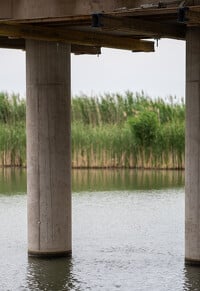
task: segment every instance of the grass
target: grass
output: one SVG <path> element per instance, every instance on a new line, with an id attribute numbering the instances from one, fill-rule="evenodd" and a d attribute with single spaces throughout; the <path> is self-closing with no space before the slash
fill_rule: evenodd
<path id="1" fill-rule="evenodd" d="M 170 97 L 166 100 L 158 98 L 152 99 L 142 94 L 127 92 L 123 95 L 117 94 L 106 94 L 102 96 L 90 97 L 84 95 L 72 97 L 72 166 L 76 168 L 116 168 L 120 167 L 127 168 L 145 168 L 180 169 L 184 168 L 185 132 L 185 105 L 183 100 L 178 101 L 174 98 Z M 26 116 L 25 112 L 26 108 L 25 100 L 16 95 L 9 95 L 5 93 L 0 93 L 0 164 L 3 166 L 22 166 L 26 164 L 25 154 L 26 150 L 25 120 Z"/>

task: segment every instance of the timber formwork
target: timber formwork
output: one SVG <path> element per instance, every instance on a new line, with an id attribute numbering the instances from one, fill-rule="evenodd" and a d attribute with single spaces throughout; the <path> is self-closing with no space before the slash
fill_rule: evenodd
<path id="1" fill-rule="evenodd" d="M 186 37 L 186 31 L 188 26 L 200 26 L 200 1 L 165 0 L 165 1 L 102 1 L 83 1 L 79 0 L 75 1 L 53 0 L 48 1 L 18 0 L 0 1 L 0 46 L 6 48 L 25 49 L 25 40 L 28 39 L 72 43 L 71 51 L 76 54 L 99 54 L 102 47 L 115 48 L 135 51 L 136 53 L 141 51 L 148 52 L 154 51 L 154 44 L 152 39 L 167 38 L 179 39 L 184 40 Z"/>

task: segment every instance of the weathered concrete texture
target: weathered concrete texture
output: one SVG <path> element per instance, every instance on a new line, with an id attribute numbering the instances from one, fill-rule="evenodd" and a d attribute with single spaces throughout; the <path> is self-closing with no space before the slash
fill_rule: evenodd
<path id="1" fill-rule="evenodd" d="M 70 132 L 70 45 L 28 40 L 26 41 L 27 79 L 27 161 L 28 221 L 28 247 L 30 255 L 64 255 L 71 252 L 71 183 Z"/>
<path id="2" fill-rule="evenodd" d="M 5 1 L 0 1 L 0 18 L 12 18 L 13 14 L 12 0 L 9 0 Z"/>
<path id="3" fill-rule="evenodd" d="M 7 0 L 2 4 L 0 3 L 0 18 L 11 17 L 15 19 L 31 19 L 43 17 L 56 17 L 70 15 L 84 15 L 93 13 L 98 12 L 111 12 L 117 9 L 140 7 L 140 5 L 149 3 L 151 5 L 153 0 L 108 0 L 47 0 L 14 0 L 16 1 Z M 155 0 L 153 3 L 158 3 L 160 0 Z M 191 0 L 198 2 L 199 0 Z"/>
<path id="4" fill-rule="evenodd" d="M 185 208 L 186 221 L 185 228 L 185 252 L 186 262 L 194 264 L 200 263 L 200 28 L 188 28 L 186 46 L 186 178 L 185 185 L 186 189 Z"/>

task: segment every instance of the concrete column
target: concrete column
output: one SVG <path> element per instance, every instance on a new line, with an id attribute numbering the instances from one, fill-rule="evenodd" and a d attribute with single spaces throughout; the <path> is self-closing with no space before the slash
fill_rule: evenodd
<path id="1" fill-rule="evenodd" d="M 193 264 L 200 264 L 200 28 L 194 28 L 190 27 L 187 32 L 186 47 L 186 171 L 185 192 L 186 190 L 185 207 L 185 251 L 186 263 Z"/>
<path id="2" fill-rule="evenodd" d="M 45 256 L 63 256 L 71 253 L 71 164 L 70 137 L 70 45 L 59 43 L 26 40 L 27 91 L 27 180 L 28 202 L 28 255 Z"/>

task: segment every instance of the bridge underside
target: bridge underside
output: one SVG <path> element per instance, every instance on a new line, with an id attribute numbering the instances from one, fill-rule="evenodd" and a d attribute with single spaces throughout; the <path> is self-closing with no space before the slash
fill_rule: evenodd
<path id="1" fill-rule="evenodd" d="M 186 261 L 193 264 L 200 262 L 200 138 L 200 0 L 188 1 L 177 0 L 151 1 L 111 0 L 107 1 L 93 0 L 78 0 L 74 1 L 58 0 L 9 0 L 0 2 L 0 48 L 26 49 L 27 55 L 27 166 L 28 188 L 28 246 L 30 255 L 43 256 L 63 256 L 71 253 L 71 192 L 70 173 L 71 169 L 70 152 L 70 53 L 81 54 L 101 54 L 101 47 L 129 50 L 136 52 L 154 52 L 154 43 L 151 39 L 168 38 L 186 40 L 187 46 L 186 107 L 187 111 L 186 118 Z"/>
<path id="2" fill-rule="evenodd" d="M 58 0 L 43 1 L 19 0 L 0 3 L 0 46 L 6 48 L 25 49 L 25 40 L 29 39 L 70 43 L 72 44 L 72 52 L 76 54 L 99 54 L 102 47 L 115 48 L 135 51 L 136 53 L 141 51 L 148 52 L 154 51 L 154 45 L 152 41 L 147 39 L 171 38 L 185 40 L 187 27 L 200 26 L 200 1 L 189 1 L 185 2 L 180 0 L 158 1 L 133 1 L 121 1 L 64 1 Z"/>

